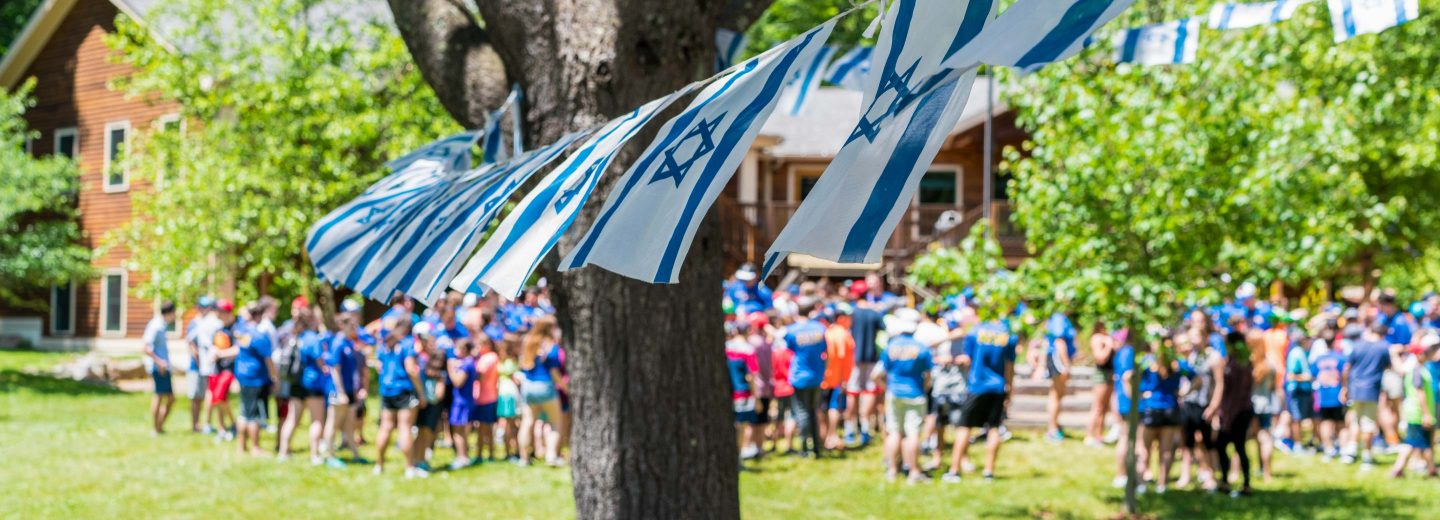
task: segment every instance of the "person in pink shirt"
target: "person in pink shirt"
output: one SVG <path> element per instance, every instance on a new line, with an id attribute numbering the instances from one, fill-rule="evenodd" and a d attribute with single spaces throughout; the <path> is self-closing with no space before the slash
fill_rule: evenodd
<path id="1" fill-rule="evenodd" d="M 474 389 L 474 407 L 471 414 L 471 420 L 478 424 L 476 428 L 477 439 L 476 460 L 496 460 L 494 446 L 494 428 L 497 421 L 497 412 L 499 396 L 498 384 L 500 359 L 490 338 L 482 333 L 474 337 L 476 347 L 475 372 L 477 379 Z"/>
<path id="2" fill-rule="evenodd" d="M 795 390 L 790 381 L 789 375 L 794 353 L 789 348 L 781 347 L 776 343 L 772 351 L 773 372 L 773 390 L 775 398 L 777 414 L 775 422 L 775 429 L 771 434 L 774 444 L 771 451 L 777 451 L 783 436 L 785 449 L 785 453 L 794 453 L 793 438 L 795 427 L 794 419 L 787 416 Z"/>

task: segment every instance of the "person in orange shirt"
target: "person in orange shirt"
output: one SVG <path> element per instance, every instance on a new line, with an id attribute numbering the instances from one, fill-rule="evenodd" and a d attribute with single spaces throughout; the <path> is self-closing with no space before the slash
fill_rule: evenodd
<path id="1" fill-rule="evenodd" d="M 843 450 L 844 446 L 840 434 L 840 423 L 847 406 L 846 383 L 850 380 L 855 364 L 855 342 L 850 330 L 850 320 L 847 308 L 841 308 L 833 312 L 826 333 L 827 353 L 826 369 L 821 385 L 822 393 L 821 406 L 826 412 L 826 417 L 822 424 L 822 435 L 825 440 L 826 449 Z"/>

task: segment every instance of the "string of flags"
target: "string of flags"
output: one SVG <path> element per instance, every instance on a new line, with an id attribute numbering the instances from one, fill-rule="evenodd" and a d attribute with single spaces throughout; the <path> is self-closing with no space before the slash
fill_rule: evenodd
<path id="1" fill-rule="evenodd" d="M 322 218 L 309 232 L 305 246 L 320 278 L 382 300 L 399 290 L 429 305 L 448 288 L 515 297 L 542 259 L 557 247 L 622 147 L 678 98 L 695 95 L 684 111 L 665 122 L 637 160 L 615 182 L 596 219 L 569 251 L 560 251 L 562 272 L 592 265 L 651 283 L 676 283 L 696 230 L 756 139 L 764 123 L 779 106 L 796 115 L 822 83 L 863 91 L 863 111 L 849 138 L 763 258 L 766 277 L 790 254 L 799 253 L 841 263 L 875 263 L 943 142 L 963 112 L 980 66 L 1008 67 L 1029 73 L 1077 54 L 1096 38 L 1094 34 L 1128 8 L 1133 0 L 1019 0 L 997 16 L 998 0 L 895 0 L 884 2 L 876 45 L 854 47 L 841 54 L 827 43 L 838 20 L 878 1 L 870 0 L 776 47 L 741 62 L 745 35 L 722 29 L 716 33 L 716 75 L 652 101 L 597 128 L 573 133 L 530 152 L 521 152 L 518 124 L 523 95 L 517 85 L 481 131 L 464 132 L 435 142 L 388 164 L 392 172 L 360 196 Z M 1287 21 L 1306 0 L 1277 0 L 1269 2 L 1219 5 L 1200 16 L 1121 31 L 1113 36 L 1118 62 L 1173 64 L 1194 62 L 1201 25 L 1222 31 Z M 1402 24 L 1419 16 L 1417 0 L 1328 0 L 1339 41 Z M 524 183 L 576 145 L 581 144 L 522 198 L 481 245 L 482 234 Z M 501 119 L 509 112 L 516 137 L 508 154 L 499 140 Z M 484 164 L 472 168 L 469 151 L 483 137 Z"/>

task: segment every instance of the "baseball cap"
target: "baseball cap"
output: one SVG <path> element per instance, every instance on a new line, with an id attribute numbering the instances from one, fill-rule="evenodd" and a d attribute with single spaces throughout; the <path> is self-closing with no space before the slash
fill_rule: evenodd
<path id="1" fill-rule="evenodd" d="M 210 296 L 203 296 L 198 299 L 197 306 L 203 309 L 207 309 L 212 308 L 216 305 L 216 299 Z"/>
<path id="2" fill-rule="evenodd" d="M 1245 282 L 1240 285 L 1236 290 L 1235 295 L 1236 300 L 1247 300 L 1253 298 L 1257 293 L 1258 289 L 1253 283 Z"/>
<path id="3" fill-rule="evenodd" d="M 296 307 L 307 308 L 311 305 L 307 297 L 303 295 L 299 295 L 292 300 L 291 305 L 292 307 Z"/>
<path id="4" fill-rule="evenodd" d="M 220 299 L 216 302 L 215 307 L 222 311 L 233 312 L 234 308 L 233 302 L 227 299 Z"/>
<path id="5" fill-rule="evenodd" d="M 340 312 L 345 313 L 358 313 L 361 309 L 361 305 L 353 300 L 342 300 L 340 307 Z"/>
<path id="6" fill-rule="evenodd" d="M 906 308 L 901 308 L 896 310 L 889 316 L 885 320 L 886 331 L 892 335 L 914 333 L 920 323 L 921 317 L 920 313 L 914 309 Z"/>
<path id="7" fill-rule="evenodd" d="M 756 280 L 757 276 L 753 266 L 749 264 L 743 264 L 734 274 L 737 280 L 744 281 L 751 281 Z"/>
<path id="8" fill-rule="evenodd" d="M 412 331 L 415 336 L 422 336 L 429 337 L 433 336 L 433 323 L 426 321 L 422 321 L 416 324 L 415 324 Z"/>

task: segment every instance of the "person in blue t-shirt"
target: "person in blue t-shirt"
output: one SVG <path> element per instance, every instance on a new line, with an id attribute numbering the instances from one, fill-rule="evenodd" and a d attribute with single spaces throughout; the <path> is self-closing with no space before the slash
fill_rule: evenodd
<path id="1" fill-rule="evenodd" d="M 1379 403 L 1382 392 L 1382 382 L 1385 371 L 1391 367 L 1391 345 L 1385 337 L 1390 330 L 1384 320 L 1374 319 L 1358 341 L 1354 341 L 1348 360 L 1347 396 L 1355 417 L 1352 431 L 1358 431 L 1358 450 L 1367 465 L 1374 463 L 1371 447 L 1373 438 L 1380 433 Z M 1345 462 L 1354 462 L 1349 458 Z"/>
<path id="2" fill-rule="evenodd" d="M 331 337 L 324 357 L 330 375 L 327 381 L 327 392 L 330 409 L 326 419 L 324 444 L 326 448 L 327 464 L 333 467 L 344 467 L 345 462 L 334 455 L 343 447 L 350 449 L 354 459 L 360 459 L 358 450 L 359 442 L 356 434 L 358 403 L 365 401 L 368 372 L 365 368 L 364 354 L 359 346 L 361 341 L 358 314 L 343 311 L 336 319 L 339 331 Z"/>
<path id="3" fill-rule="evenodd" d="M 1142 445 L 1146 453 L 1159 455 L 1147 457 L 1152 460 L 1158 460 L 1160 476 L 1157 480 L 1157 492 L 1163 493 L 1167 489 L 1180 428 L 1180 417 L 1179 396 L 1182 378 L 1174 349 L 1174 340 L 1168 337 L 1157 351 L 1146 356 L 1142 362 L 1140 403 L 1143 427 Z"/>
<path id="4" fill-rule="evenodd" d="M 314 312 L 303 305 L 297 307 L 292 316 L 292 326 L 291 333 L 295 335 L 296 351 L 294 355 L 300 367 L 299 378 L 291 386 L 289 406 L 279 437 L 279 455 L 282 460 L 288 457 L 293 436 L 305 411 L 309 412 L 311 420 L 309 434 L 310 458 L 313 465 L 323 463 L 320 447 L 323 435 L 323 420 L 325 413 L 326 376 L 324 361 L 326 336 L 318 331 L 319 322 Z"/>
<path id="5" fill-rule="evenodd" d="M 913 483 L 928 480 L 918 462 L 920 435 L 927 411 L 926 386 L 927 377 L 934 365 L 929 346 L 915 339 L 913 335 L 921 322 L 922 316 L 914 309 L 900 308 L 895 311 L 887 327 L 890 336 L 880 370 L 873 377 L 885 380 L 887 390 L 885 404 L 886 424 L 885 452 L 888 463 L 886 474 L 888 480 L 896 479 L 902 461 L 909 470 L 908 480 Z"/>
<path id="6" fill-rule="evenodd" d="M 416 423 L 417 410 L 431 404 L 427 402 L 423 393 L 416 391 L 421 387 L 419 365 L 412 335 L 412 326 L 407 318 L 401 317 L 393 325 L 382 346 L 376 350 L 375 356 L 379 364 L 379 386 L 382 406 L 380 414 L 376 462 L 373 470 L 376 475 L 382 473 L 391 436 L 398 427 L 399 437 L 398 446 L 406 461 L 406 477 L 427 476 L 427 472 L 417 468 L 414 446 L 411 431 Z"/>
<path id="7" fill-rule="evenodd" d="M 818 310 L 817 302 L 809 298 L 798 301 L 800 315 L 796 322 L 784 330 L 783 338 L 794 355 L 789 376 L 795 392 L 791 404 L 791 413 L 802 439 L 801 453 L 817 457 L 821 455 L 822 447 L 817 416 L 820 403 L 820 387 L 826 368 L 825 356 L 827 351 L 826 332 L 825 326 L 814 318 Z"/>
<path id="8" fill-rule="evenodd" d="M 1380 309 L 1377 319 L 1388 328 L 1385 337 L 1386 341 L 1392 345 L 1409 346 L 1413 339 L 1415 328 L 1413 317 L 1399 308 L 1395 296 L 1388 294 L 1382 294 L 1379 298 Z"/>
<path id="9" fill-rule="evenodd" d="M 968 451 L 972 428 L 998 429 L 1003 423 L 1013 377 L 1018 341 L 1018 336 L 1001 322 L 992 320 L 977 325 L 966 334 L 960 364 L 969 368 L 967 401 L 962 412 L 961 428 L 958 432 L 950 472 L 943 478 L 947 482 L 956 482 L 960 479 L 961 461 Z M 996 460 L 1003 435 L 993 434 L 987 436 L 987 453 L 984 465 L 984 478 L 993 479 Z"/>
<path id="10" fill-rule="evenodd" d="M 1329 346 L 1329 350 L 1314 360 L 1311 365 L 1315 400 L 1318 410 L 1316 414 L 1318 434 L 1326 460 L 1333 460 L 1341 452 L 1337 442 L 1337 434 L 1344 425 L 1346 418 L 1346 379 L 1345 374 L 1348 368 L 1348 357 L 1342 352 L 1340 342 L 1331 342 Z"/>
<path id="11" fill-rule="evenodd" d="M 273 348 L 269 335 L 260 332 L 253 323 L 246 320 L 238 320 L 233 330 L 234 342 L 234 368 L 236 379 L 240 386 L 242 403 L 239 421 L 240 452 L 258 456 L 264 454 L 260 446 L 260 432 L 267 417 L 266 404 L 262 394 L 274 379 L 275 369 L 271 357 Z M 259 315 L 259 308 L 254 304 L 250 306 L 253 315 Z"/>
<path id="12" fill-rule="evenodd" d="M 1068 317 L 1062 313 L 1055 313 L 1046 323 L 1045 339 L 1047 343 L 1044 376 L 1051 381 L 1047 404 L 1047 413 L 1048 423 L 1045 438 L 1053 442 L 1059 442 L 1065 439 L 1059 425 L 1059 417 L 1062 406 L 1062 401 L 1068 388 L 1068 382 L 1072 361 L 1077 351 L 1076 340 L 1076 329 Z"/>

